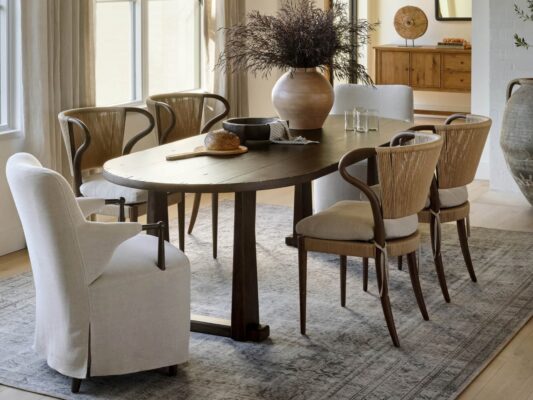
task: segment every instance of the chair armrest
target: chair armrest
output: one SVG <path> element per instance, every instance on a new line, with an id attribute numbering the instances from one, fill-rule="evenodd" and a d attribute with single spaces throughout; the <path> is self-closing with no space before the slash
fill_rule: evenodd
<path id="1" fill-rule="evenodd" d="M 395 135 L 392 139 L 390 143 L 391 148 L 392 147 L 399 146 L 403 146 L 405 142 L 412 140 L 416 137 L 415 136 L 414 132 L 410 132 L 408 131 L 406 132 L 401 132 Z"/>
<path id="2" fill-rule="evenodd" d="M 434 133 L 436 133 L 436 127 L 433 125 L 417 125 L 419 126 L 414 126 L 408 129 L 408 131 L 414 131 L 412 132 L 423 131 L 430 131 Z"/>
<path id="3" fill-rule="evenodd" d="M 94 214 L 105 206 L 106 203 L 104 199 L 99 198 L 83 197 L 77 197 L 76 200 L 84 217 L 86 218 L 91 215 Z"/>
<path id="4" fill-rule="evenodd" d="M 205 123 L 201 131 L 202 134 L 207 132 L 218 122 L 225 118 L 229 114 L 230 110 L 230 106 L 228 101 L 223 97 L 219 95 L 212 94 L 208 94 L 204 97 L 215 99 L 221 102 L 224 107 L 224 111 L 214 117 Z"/>
<path id="5" fill-rule="evenodd" d="M 156 120 L 158 135 L 158 139 L 159 145 L 166 143 L 166 139 L 168 135 L 174 128 L 176 124 L 176 117 L 174 112 L 172 108 L 167 104 L 163 102 L 159 101 L 155 101 L 154 104 L 156 116 Z M 161 108 L 163 108 L 168 114 L 171 120 L 170 124 L 164 132 L 161 123 Z"/>
<path id="6" fill-rule="evenodd" d="M 119 205 L 119 222 L 125 222 L 125 198 L 123 197 L 118 198 L 120 199 L 106 199 L 105 202 L 106 205 Z"/>
<path id="7" fill-rule="evenodd" d="M 359 189 L 366 195 L 370 203 L 374 221 L 374 240 L 381 246 L 385 246 L 385 231 L 380 202 L 377 196 L 367 184 L 351 175 L 347 172 L 347 168 L 351 165 L 360 161 L 376 156 L 376 150 L 373 148 L 364 148 L 352 151 L 344 155 L 339 162 L 339 171 L 341 175 L 345 180 Z"/>
<path id="8" fill-rule="evenodd" d="M 148 121 L 148 127 L 143 130 L 128 141 L 123 150 L 123 154 L 129 154 L 136 143 L 147 135 L 152 132 L 155 126 L 155 122 L 153 116 L 147 111 L 141 108 L 133 107 L 125 107 L 126 113 L 135 113 L 143 115 Z"/>
<path id="9" fill-rule="evenodd" d="M 144 231 L 149 230 L 153 230 L 158 229 L 158 255 L 157 264 L 158 268 L 162 271 L 166 269 L 165 262 L 165 249 L 164 245 L 165 225 L 161 220 L 160 222 L 151 224 L 142 225 L 142 230 Z"/>
<path id="10" fill-rule="evenodd" d="M 132 223 L 118 222 L 108 223 L 84 221 L 78 228 L 79 245 L 83 261 L 87 283 L 89 285 L 100 276 L 108 264 L 117 247 L 125 241 L 135 236 L 140 233 L 142 227 L 140 223 Z"/>
<path id="11" fill-rule="evenodd" d="M 458 119 L 465 119 L 468 117 L 464 114 L 453 114 L 446 119 L 445 124 L 445 125 L 449 125 L 454 121 Z"/>

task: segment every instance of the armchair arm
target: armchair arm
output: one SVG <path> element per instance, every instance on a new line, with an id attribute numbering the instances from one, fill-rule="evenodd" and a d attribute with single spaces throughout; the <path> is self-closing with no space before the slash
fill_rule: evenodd
<path id="1" fill-rule="evenodd" d="M 118 198 L 120 199 L 106 199 L 105 202 L 106 205 L 119 205 L 119 222 L 125 222 L 125 198 L 123 197 Z"/>
<path id="2" fill-rule="evenodd" d="M 142 115 L 147 118 L 149 123 L 148 127 L 136 135 L 128 141 L 123 150 L 123 154 L 129 154 L 136 143 L 147 135 L 152 132 L 155 126 L 155 122 L 153 116 L 147 111 L 143 109 L 134 107 L 126 107 L 125 109 L 126 113 L 137 113 Z"/>
<path id="3" fill-rule="evenodd" d="M 468 117 L 464 114 L 453 114 L 446 119 L 445 124 L 445 125 L 449 125 L 454 121 L 458 119 L 465 119 Z"/>
<path id="4" fill-rule="evenodd" d="M 77 197 L 76 200 L 79 206 L 84 217 L 86 218 L 92 214 L 94 214 L 105 206 L 106 202 L 104 199 L 99 198 L 81 197 Z"/>
<path id="5" fill-rule="evenodd" d="M 154 104 L 155 109 L 157 126 L 158 136 L 158 140 L 160 145 L 165 143 L 168 135 L 174 128 L 176 124 L 176 117 L 174 112 L 171 107 L 167 104 L 163 102 L 159 101 L 155 101 Z M 170 116 L 171 122 L 167 129 L 163 131 L 161 124 L 161 108 L 163 108 L 168 114 Z"/>
<path id="6" fill-rule="evenodd" d="M 373 148 L 365 148 L 352 151 L 344 155 L 339 162 L 339 171 L 341 175 L 345 180 L 359 189 L 366 195 L 370 203 L 374 221 L 374 240 L 381 246 L 385 246 L 385 231 L 383 218 L 380 203 L 378 198 L 374 192 L 367 184 L 351 175 L 347 171 L 347 167 L 353 164 L 376 155 L 376 150 Z"/>
<path id="7" fill-rule="evenodd" d="M 75 192 L 76 196 L 81 196 L 80 187 L 82 183 L 81 166 L 82 156 L 89 146 L 91 142 L 91 139 L 88 127 L 80 120 L 69 116 L 66 120 L 68 125 L 68 129 L 70 138 L 71 146 L 73 146 L 74 141 L 74 137 L 73 124 L 78 126 L 82 131 L 84 136 L 84 140 L 80 147 L 76 149 L 73 155 L 73 166 L 74 180 Z"/>
<path id="8" fill-rule="evenodd" d="M 410 132 L 406 131 L 408 132 L 401 132 L 395 135 L 392 139 L 390 143 L 391 148 L 392 147 L 399 146 L 403 146 L 405 142 L 412 140 L 416 137 L 415 136 L 414 132 Z"/>
<path id="9" fill-rule="evenodd" d="M 107 223 L 84 221 L 79 228 L 79 246 L 84 264 L 86 279 L 88 285 L 95 281 L 103 272 L 110 260 L 115 250 L 120 244 L 141 232 L 141 223 L 127 223 L 121 222 L 111 223 Z"/>
<path id="10" fill-rule="evenodd" d="M 157 222 L 159 223 L 147 224 L 142 226 L 142 231 L 158 229 L 158 254 L 157 265 L 160 270 L 166 270 L 165 261 L 165 249 L 164 245 L 165 225 L 162 221 Z"/>
<path id="11" fill-rule="evenodd" d="M 419 126 L 414 126 L 408 129 L 408 131 L 414 131 L 412 132 L 423 131 L 430 131 L 434 133 L 436 133 L 436 127 L 433 125 L 417 125 Z"/>
<path id="12" fill-rule="evenodd" d="M 230 111 L 230 107 L 229 103 L 224 97 L 217 95 L 213 94 L 209 94 L 204 97 L 215 99 L 223 103 L 223 104 L 225 108 L 223 112 L 217 115 L 207 122 L 204 126 L 201 131 L 201 133 L 207 133 L 212 127 L 214 125 L 228 115 Z"/>

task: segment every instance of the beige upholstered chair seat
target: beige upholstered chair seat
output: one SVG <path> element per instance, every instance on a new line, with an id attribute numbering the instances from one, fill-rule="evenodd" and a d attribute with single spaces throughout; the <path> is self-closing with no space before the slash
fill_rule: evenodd
<path id="1" fill-rule="evenodd" d="M 325 210 L 302 220 L 297 224 L 296 230 L 298 234 L 308 237 L 330 240 L 369 241 L 374 238 L 374 222 L 370 203 L 359 201 L 352 201 L 348 200 L 339 202 Z M 386 239 L 395 239 L 409 236 L 416 232 L 418 227 L 418 218 L 416 214 L 405 217 L 396 219 L 384 219 Z"/>
<path id="2" fill-rule="evenodd" d="M 147 202 L 147 191 L 143 190 L 125 187 L 113 183 L 106 180 L 101 173 L 90 175 L 83 179 L 83 183 L 80 187 L 81 194 L 85 197 L 92 197 L 110 199 L 117 199 L 123 196 L 126 204 L 133 204 Z"/>
<path id="3" fill-rule="evenodd" d="M 468 192 L 466 186 L 459 187 L 446 189 L 438 189 L 439 193 L 440 205 L 441 208 L 450 208 L 458 206 L 463 204 L 468 201 Z M 381 197 L 380 185 L 375 185 L 370 187 L 376 194 L 380 199 Z M 429 196 L 425 204 L 425 208 L 429 208 L 430 204 Z"/>

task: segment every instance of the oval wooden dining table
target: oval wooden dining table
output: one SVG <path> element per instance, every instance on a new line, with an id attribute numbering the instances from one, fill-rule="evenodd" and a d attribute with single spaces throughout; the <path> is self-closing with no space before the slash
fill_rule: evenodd
<path id="1" fill-rule="evenodd" d="M 276 144 L 251 146 L 248 153 L 232 157 L 200 157 L 176 161 L 166 161 L 166 155 L 190 151 L 204 143 L 204 134 L 108 160 L 104 165 L 104 176 L 107 180 L 120 185 L 148 191 L 147 223 L 163 221 L 167 226 L 166 237 L 168 241 L 168 216 L 167 193 L 235 193 L 232 295 L 231 322 L 217 318 L 191 315 L 191 331 L 225 336 L 241 341 L 261 341 L 269 337 L 269 326 L 260 324 L 258 293 L 255 227 L 256 213 L 256 191 L 291 186 L 295 186 L 293 228 L 299 220 L 312 214 L 311 181 L 337 170 L 339 159 L 347 152 L 356 149 L 386 145 L 395 134 L 410 127 L 409 122 L 380 118 L 378 132 L 356 133 L 344 130 L 344 116 L 329 116 L 321 130 L 313 131 L 299 131 L 295 134 L 321 142 L 317 144 L 297 145 Z M 369 179 L 371 184 L 375 176 L 375 160 L 369 160 Z M 296 245 L 294 228 L 292 234 L 285 239 L 287 245 Z"/>

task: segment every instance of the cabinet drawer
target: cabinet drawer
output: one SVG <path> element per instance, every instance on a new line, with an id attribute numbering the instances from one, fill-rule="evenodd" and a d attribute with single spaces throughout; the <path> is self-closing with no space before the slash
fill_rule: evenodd
<path id="1" fill-rule="evenodd" d="M 448 72 L 444 71 L 443 76 L 443 89 L 448 89 L 462 91 L 470 91 L 471 87 L 471 72 L 458 72 L 454 71 L 452 72 Z"/>
<path id="2" fill-rule="evenodd" d="M 444 70 L 455 71 L 460 71 L 467 72 L 471 71 L 471 56 L 464 54 L 443 54 L 443 64 Z"/>

